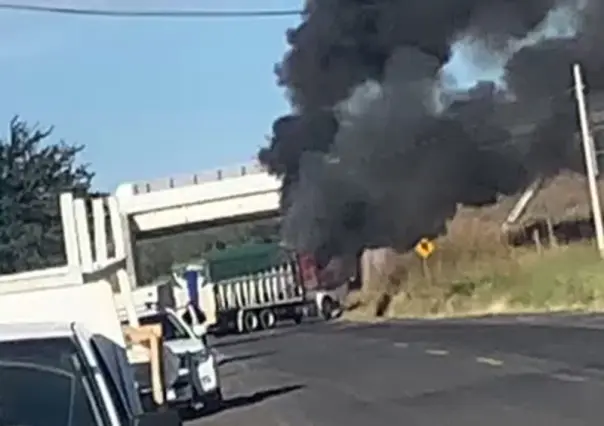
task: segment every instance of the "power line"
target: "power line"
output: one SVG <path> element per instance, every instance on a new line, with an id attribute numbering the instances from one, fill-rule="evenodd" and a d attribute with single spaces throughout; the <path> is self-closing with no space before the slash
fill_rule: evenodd
<path id="1" fill-rule="evenodd" d="M 126 17 L 139 18 L 154 18 L 158 17 L 169 18 L 221 18 L 274 17 L 297 16 L 301 15 L 304 11 L 298 9 L 256 10 L 242 10 L 220 11 L 196 10 L 156 10 L 152 11 L 130 10 L 95 9 L 30 5 L 6 3 L 0 3 L 0 10 L 69 15 L 90 16 L 114 18 Z"/>

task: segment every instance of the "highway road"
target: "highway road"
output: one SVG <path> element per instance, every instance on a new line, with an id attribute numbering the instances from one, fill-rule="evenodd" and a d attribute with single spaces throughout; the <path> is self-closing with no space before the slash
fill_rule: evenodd
<path id="1" fill-rule="evenodd" d="M 338 426 L 425 425 L 470 426 L 601 425 L 604 421 L 604 319 L 600 317 L 511 317 L 468 320 L 434 321 L 405 321 L 374 325 L 344 323 L 310 324 L 251 335 L 223 338 L 214 343 L 226 358 L 222 366 L 224 395 L 227 400 L 225 409 L 217 414 L 188 421 L 187 426 L 207 425 L 220 426 Z"/>

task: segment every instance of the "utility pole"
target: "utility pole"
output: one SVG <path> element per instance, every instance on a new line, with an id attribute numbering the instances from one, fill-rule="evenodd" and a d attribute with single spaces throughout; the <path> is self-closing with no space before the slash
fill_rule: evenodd
<path id="1" fill-rule="evenodd" d="M 580 128 L 584 153 L 589 192 L 593 216 L 597 248 L 601 258 L 604 258 L 604 227 L 598 187 L 596 177 L 597 173 L 596 166 L 596 154 L 593 141 L 590 130 L 584 90 L 585 90 L 581 68 L 579 64 L 573 65 L 573 73 Z"/>

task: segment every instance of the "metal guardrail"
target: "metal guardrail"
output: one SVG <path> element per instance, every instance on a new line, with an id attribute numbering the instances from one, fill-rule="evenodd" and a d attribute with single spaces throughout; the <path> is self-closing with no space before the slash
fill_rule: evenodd
<path id="1" fill-rule="evenodd" d="M 157 179 L 146 181 L 141 181 L 133 183 L 133 191 L 135 195 L 148 193 L 170 189 L 190 186 L 244 176 L 265 173 L 265 169 L 258 162 L 242 164 L 225 168 L 220 168 L 204 171 L 200 173 L 192 173 Z"/>

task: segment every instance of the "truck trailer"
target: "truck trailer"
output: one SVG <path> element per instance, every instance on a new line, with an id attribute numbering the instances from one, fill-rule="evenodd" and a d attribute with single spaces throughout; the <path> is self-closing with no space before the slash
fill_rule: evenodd
<path id="1" fill-rule="evenodd" d="M 328 320 L 340 315 L 342 302 L 348 291 L 350 279 L 347 274 L 325 274 L 330 268 L 319 271 L 312 256 L 298 254 L 278 243 L 267 243 L 261 242 L 231 247 L 206 253 L 201 259 L 172 267 L 171 278 L 152 285 L 140 287 L 133 291 L 134 303 L 138 306 L 163 306 L 173 308 L 199 335 L 208 332 L 221 334 L 231 331 L 245 333 L 274 327 L 278 322 L 290 320 L 298 324 L 306 317 L 319 316 Z"/>
<path id="2" fill-rule="evenodd" d="M 290 252 L 273 243 L 248 244 L 208 253 L 199 262 L 193 262 L 174 268 L 172 275 L 177 286 L 186 292 L 190 301 L 202 312 L 209 331 L 219 333 L 234 330 L 241 332 L 250 332 L 274 327 L 279 321 L 291 320 L 298 324 L 303 320 L 308 304 L 313 302 L 309 300 L 301 278 L 297 260 Z"/>

